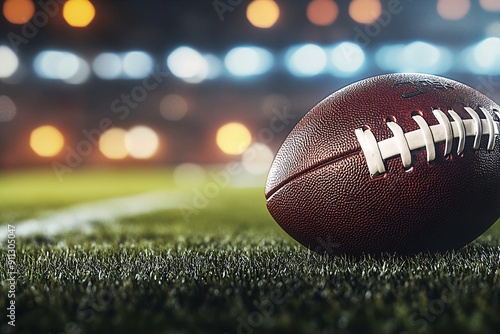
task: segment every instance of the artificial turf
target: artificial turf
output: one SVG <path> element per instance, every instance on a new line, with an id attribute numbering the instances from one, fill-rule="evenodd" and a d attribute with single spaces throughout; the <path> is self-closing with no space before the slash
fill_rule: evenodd
<path id="1" fill-rule="evenodd" d="M 500 333 L 500 225 L 496 224 L 487 233 L 466 248 L 444 254 L 424 254 L 408 257 L 400 257 L 388 254 L 379 257 L 365 256 L 360 258 L 321 256 L 310 252 L 285 235 L 267 213 L 262 188 L 224 187 L 201 208 L 186 211 L 197 191 L 190 189 L 181 190 L 189 196 L 185 207 L 128 217 L 115 222 L 96 222 L 92 233 L 70 232 L 62 235 L 21 237 L 17 239 L 16 330 L 2 322 L 1 333 L 263 333 Z M 18 218 L 80 202 L 165 188 L 174 188 L 169 170 L 112 172 L 95 170 L 78 173 L 64 184 L 51 186 L 48 172 L 30 172 L 31 182 L 27 183 L 21 173 L 0 176 L 8 186 L 0 190 L 0 201 L 9 196 L 2 206 L 1 229 Z M 0 296 L 7 296 L 6 251 L 0 254 L 1 276 Z M 33 201 L 27 201 L 20 191 L 15 193 L 16 183 L 32 192 Z M 47 185 L 42 198 L 35 199 L 39 183 Z M 33 205 L 34 210 L 24 214 Z"/>

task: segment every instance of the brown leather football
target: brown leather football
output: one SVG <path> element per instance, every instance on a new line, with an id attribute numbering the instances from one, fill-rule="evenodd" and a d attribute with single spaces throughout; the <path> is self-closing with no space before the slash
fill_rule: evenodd
<path id="1" fill-rule="evenodd" d="M 303 117 L 287 137 L 275 158 L 268 177 L 266 188 L 267 206 L 272 216 L 288 234 L 312 250 L 334 254 L 391 253 L 406 254 L 430 251 L 441 251 L 460 248 L 479 236 L 500 217 L 500 107 L 488 97 L 461 83 L 441 77 L 421 74 L 389 74 L 366 79 L 350 85 L 328 96 Z"/>

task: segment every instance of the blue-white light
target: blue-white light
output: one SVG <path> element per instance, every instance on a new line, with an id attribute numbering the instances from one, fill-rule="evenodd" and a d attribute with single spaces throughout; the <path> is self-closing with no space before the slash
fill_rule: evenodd
<path id="1" fill-rule="evenodd" d="M 380 68 L 387 71 L 397 71 L 401 68 L 403 68 L 402 54 L 403 54 L 405 46 L 402 44 L 397 44 L 393 45 L 385 45 L 378 49 L 375 55 L 375 61 Z"/>
<path id="2" fill-rule="evenodd" d="M 93 67 L 94 72 L 99 78 L 109 80 L 118 78 L 122 73 L 122 63 L 121 58 L 117 54 L 111 53 L 100 53 L 94 60 L 92 64 L 92 69 Z"/>
<path id="3" fill-rule="evenodd" d="M 361 47 L 356 44 L 349 42 L 343 42 L 333 48 L 330 54 L 332 73 L 337 76 L 344 77 L 352 76 L 361 69 L 365 61 L 365 55 Z"/>
<path id="4" fill-rule="evenodd" d="M 223 66 L 221 60 L 217 57 L 214 55 L 210 54 L 206 54 L 203 56 L 207 65 L 207 70 L 206 79 L 214 79 L 220 76 L 222 71 Z"/>
<path id="5" fill-rule="evenodd" d="M 153 61 L 150 55 L 144 52 L 140 51 L 131 51 L 123 55 L 122 62 L 123 71 L 125 75 L 129 78 L 134 79 L 139 79 L 147 77 L 151 73 L 153 69 Z"/>
<path id="6" fill-rule="evenodd" d="M 19 65 L 19 61 L 17 55 L 9 48 L 5 46 L 0 46 L 0 57 L 1 61 L 0 72 L 0 78 L 7 78 L 13 75 L 16 71 Z"/>
<path id="7" fill-rule="evenodd" d="M 452 64 L 452 57 L 443 49 L 428 43 L 420 41 L 416 41 L 407 45 L 403 51 L 403 55 L 405 70 L 409 72 L 423 72 L 437 74 L 443 73 L 449 70 Z"/>
<path id="8" fill-rule="evenodd" d="M 208 75 L 209 71 L 207 61 L 197 50 L 186 46 L 181 46 L 173 51 L 167 58 L 167 65 L 172 74 L 179 78 L 191 83 L 197 83 L 203 81 Z"/>
<path id="9" fill-rule="evenodd" d="M 296 76 L 304 77 L 317 75 L 323 72 L 327 64 L 327 57 L 325 51 L 319 46 L 312 44 L 307 44 L 305 45 L 291 48 L 288 52 L 286 58 L 286 63 L 287 67 L 292 74 Z"/>
<path id="10" fill-rule="evenodd" d="M 34 68 L 36 73 L 42 78 L 63 80 L 69 83 L 77 84 L 82 83 L 89 77 L 89 66 L 84 60 L 70 52 L 60 51 L 54 51 L 44 51 L 39 53 L 34 60 Z"/>
<path id="11" fill-rule="evenodd" d="M 475 73 L 482 74 L 500 74 L 500 38 L 495 37 L 491 37 L 484 40 L 476 45 L 472 51 L 471 64 L 471 68 Z"/>
<path id="12" fill-rule="evenodd" d="M 269 70 L 273 64 L 273 57 L 270 52 L 262 48 L 254 47 L 245 47 L 236 47 L 228 52 L 224 60 L 225 66 L 230 73 L 236 76 L 250 76 L 263 74 Z"/>
<path id="13" fill-rule="evenodd" d="M 376 53 L 375 59 L 380 68 L 387 70 L 398 72 L 416 72 L 438 74 L 448 71 L 453 66 L 453 58 L 448 50 L 422 41 L 416 41 L 406 45 L 389 45 L 381 47 Z"/>
<path id="14" fill-rule="evenodd" d="M 70 77 L 66 79 L 64 79 L 64 81 L 70 84 L 82 84 L 87 81 L 90 76 L 90 72 L 91 73 L 89 64 L 84 60 L 80 58 L 78 58 L 78 64 L 77 71 Z"/>

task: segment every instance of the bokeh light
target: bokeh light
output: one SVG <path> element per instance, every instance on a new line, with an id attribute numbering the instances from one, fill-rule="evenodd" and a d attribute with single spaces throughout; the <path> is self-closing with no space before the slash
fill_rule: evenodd
<path id="1" fill-rule="evenodd" d="M 17 108 L 13 100 L 9 97 L 5 95 L 0 95 L 0 122 L 8 122 L 12 120 L 13 120 L 16 115 L 17 111 Z"/>
<path id="2" fill-rule="evenodd" d="M 31 132 L 30 141 L 30 146 L 35 153 L 40 156 L 45 157 L 51 157 L 55 156 L 60 153 L 63 147 L 64 143 L 64 138 L 60 131 L 56 128 L 50 125 L 45 125 L 39 127 L 35 129 Z"/>
<path id="3" fill-rule="evenodd" d="M 349 14 L 354 21 L 364 24 L 368 25 L 374 23 L 380 16 L 382 12 L 382 6 L 379 0 L 352 0 L 349 6 Z"/>
<path id="4" fill-rule="evenodd" d="M 70 26 L 77 27 L 85 27 L 89 25 L 93 20 L 95 16 L 95 9 L 91 2 L 87 0 L 69 0 L 64 4 L 63 11 L 63 16 L 66 21 Z"/>
<path id="5" fill-rule="evenodd" d="M 19 66 L 19 60 L 17 56 L 9 47 L 5 46 L 0 46 L 0 57 L 1 61 L 0 72 L 0 78 L 7 78 L 11 76 L 15 73 Z"/>
<path id="6" fill-rule="evenodd" d="M 81 84 L 87 81 L 90 76 L 91 70 L 90 71 L 90 66 L 86 61 L 81 58 L 78 57 L 78 64 L 76 72 L 70 77 L 63 80 L 67 83 L 72 84 Z"/>
<path id="7" fill-rule="evenodd" d="M 274 154 L 270 148 L 266 145 L 261 143 L 255 143 L 250 146 L 245 151 L 242 156 L 242 165 L 245 170 L 249 173 L 255 175 L 262 175 L 267 174 L 269 170 L 274 158 Z"/>
<path id="8" fill-rule="evenodd" d="M 252 136 L 250 132 L 246 126 L 240 123 L 236 122 L 232 122 L 224 125 L 219 128 L 216 135 L 216 141 L 217 145 L 221 150 L 223 152 L 230 155 L 238 155 L 243 153 L 250 145 L 252 140 Z"/>
<path id="9" fill-rule="evenodd" d="M 208 76 L 208 65 L 206 59 L 195 49 L 185 46 L 181 46 L 174 50 L 167 58 L 167 65 L 170 71 L 177 77 L 186 80 L 184 81 L 195 83 L 203 81 Z"/>
<path id="10" fill-rule="evenodd" d="M 68 83 L 75 84 L 80 84 L 86 81 L 90 74 L 90 67 L 86 61 L 72 53 L 64 51 L 57 51 L 49 50 L 40 52 L 35 58 L 34 63 L 34 67 L 35 71 L 40 77 L 48 79 L 55 79 L 62 80 Z"/>
<path id="11" fill-rule="evenodd" d="M 470 0 L 438 0 L 437 7 L 438 14 L 443 18 L 447 20 L 459 20 L 466 16 L 470 9 L 471 3 L 470 5 Z"/>
<path id="12" fill-rule="evenodd" d="M 400 57 L 402 58 L 405 68 L 399 68 L 399 70 L 407 72 L 416 72 L 438 74 L 444 73 L 449 70 L 453 62 L 452 56 L 448 52 L 443 49 L 426 42 L 416 41 L 406 45 Z M 423 54 L 427 55 L 424 57 L 420 56 Z"/>
<path id="13" fill-rule="evenodd" d="M 280 15 L 280 10 L 278 5 L 275 1 L 271 0 L 254 0 L 248 5 L 246 14 L 247 18 L 252 25 L 259 28 L 269 28 L 275 25 Z"/>
<path id="14" fill-rule="evenodd" d="M 108 80 L 113 79 L 120 77 L 122 70 L 122 62 L 120 56 L 114 53 L 105 52 L 98 55 L 94 60 L 92 64 L 92 69 L 93 67 L 94 72 L 99 78 Z"/>
<path id="15" fill-rule="evenodd" d="M 419 72 L 424 73 L 439 74 L 447 72 L 454 65 L 454 58 L 448 49 L 425 42 L 421 41 L 416 41 L 406 45 L 404 44 L 390 44 L 382 46 L 375 54 L 375 59 L 377 64 L 381 69 L 396 72 Z M 423 53 L 427 57 L 421 57 Z"/>
<path id="16" fill-rule="evenodd" d="M 128 131 L 125 136 L 125 146 L 128 152 L 133 158 L 140 159 L 148 159 L 154 156 L 157 151 L 159 147 L 159 140 L 158 136 L 155 131 L 150 128 L 146 126 L 135 126 Z"/>
<path id="17" fill-rule="evenodd" d="M 269 118 L 276 117 L 277 114 L 283 111 L 290 111 L 292 104 L 288 97 L 280 94 L 270 94 L 265 97 L 262 103 L 262 107 L 261 108 L 265 116 Z"/>
<path id="18" fill-rule="evenodd" d="M 308 4 L 306 13 L 310 22 L 316 25 L 321 26 L 327 26 L 333 23 L 337 19 L 339 11 L 338 6 L 333 0 L 313 0 Z"/>
<path id="19" fill-rule="evenodd" d="M 359 45 L 349 42 L 343 42 L 333 48 L 331 52 L 330 57 L 332 64 L 332 70 L 333 74 L 337 76 L 344 77 L 350 76 L 360 70 L 363 65 L 365 60 L 365 56 L 363 51 Z"/>
<path id="20" fill-rule="evenodd" d="M 500 1 L 496 0 L 480 0 L 479 2 L 482 8 L 485 10 L 493 12 L 497 12 L 500 11 Z"/>
<path id="21" fill-rule="evenodd" d="M 185 98 L 177 94 L 169 94 L 164 96 L 160 102 L 160 113 L 166 120 L 173 121 L 178 121 L 182 119 L 187 114 L 188 110 L 188 104 Z"/>
<path id="22" fill-rule="evenodd" d="M 153 61 L 150 55 L 144 52 L 140 51 L 133 51 L 123 54 L 122 65 L 124 74 L 129 78 L 134 79 L 139 79 L 147 77 L 152 71 L 153 67 Z"/>
<path id="23" fill-rule="evenodd" d="M 197 164 L 191 163 L 184 163 L 179 165 L 174 169 L 173 174 L 173 180 L 177 187 L 182 188 L 190 188 L 199 186 L 205 183 L 207 177 L 205 169 L 201 166 Z"/>
<path id="24" fill-rule="evenodd" d="M 500 58 L 500 38 L 495 37 L 491 37 L 482 41 L 475 46 L 472 50 L 472 56 L 469 62 L 469 66 L 473 72 L 480 74 L 488 74 L 493 75 L 500 74 L 500 62 L 498 61 Z"/>
<path id="25" fill-rule="evenodd" d="M 273 66 L 273 57 L 270 52 L 262 48 L 244 46 L 246 47 L 238 47 L 234 48 L 228 52 L 224 60 L 225 65 L 230 73 L 236 76 L 249 76 L 262 74 L 268 71 Z"/>
<path id="26" fill-rule="evenodd" d="M 104 132 L 101 136 L 99 140 L 99 149 L 104 156 L 110 159 L 122 159 L 126 158 L 128 154 L 128 150 L 125 146 L 125 138 L 127 131 L 123 129 L 119 128 L 113 128 Z"/>
<path id="27" fill-rule="evenodd" d="M 403 54 L 405 48 L 405 44 L 386 44 L 377 50 L 375 54 L 375 60 L 378 66 L 383 70 L 398 71 L 397 69 L 404 66 L 404 62 L 401 55 Z"/>
<path id="28" fill-rule="evenodd" d="M 202 72 L 199 76 L 202 80 L 206 78 L 207 79 L 214 79 L 220 76 L 222 72 L 223 66 L 221 60 L 216 56 L 212 54 L 204 54 L 203 57 L 205 61 L 206 65 L 206 70 Z"/>
<path id="29" fill-rule="evenodd" d="M 288 52 L 286 58 L 286 64 L 289 70 L 293 75 L 305 77 L 308 76 L 313 76 L 321 73 L 325 69 L 327 62 L 327 57 L 325 51 L 319 46 L 312 44 L 307 44 L 305 45 L 291 48 Z"/>
<path id="30" fill-rule="evenodd" d="M 15 24 L 24 24 L 30 21 L 33 16 L 35 12 L 35 8 L 34 4 L 32 0 L 6 0 L 3 5 L 3 15 L 10 23 Z"/>

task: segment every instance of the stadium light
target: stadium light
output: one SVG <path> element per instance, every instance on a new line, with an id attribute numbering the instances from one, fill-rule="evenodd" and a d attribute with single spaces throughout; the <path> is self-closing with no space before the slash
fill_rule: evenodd
<path id="1" fill-rule="evenodd" d="M 140 125 L 132 128 L 127 132 L 124 139 L 125 141 L 125 146 L 128 152 L 133 158 L 138 159 L 149 159 L 155 155 L 159 147 L 159 138 L 155 131 L 148 127 Z"/>
<path id="2" fill-rule="evenodd" d="M 150 55 L 145 52 L 141 51 L 131 51 L 122 55 L 122 66 L 124 75 L 128 78 L 133 79 L 141 79 L 146 77 L 152 72 L 153 68 L 153 61 Z"/>
<path id="3" fill-rule="evenodd" d="M 259 28 L 269 28 L 275 25 L 280 15 L 280 9 L 278 5 L 275 1 L 271 0 L 254 0 L 248 5 L 246 13 L 247 18 L 252 25 Z"/>
<path id="4" fill-rule="evenodd" d="M 401 71 L 439 74 L 444 73 L 450 69 L 453 63 L 453 59 L 448 50 L 422 41 L 416 41 L 405 46 L 402 55 L 406 67 L 400 69 Z"/>
<path id="5" fill-rule="evenodd" d="M 16 104 L 14 102 L 9 96 L 4 95 L 0 95 L 0 122 L 8 122 L 12 120 L 16 116 L 17 110 Z"/>
<path id="6" fill-rule="evenodd" d="M 122 62 L 120 56 L 114 53 L 105 52 L 100 54 L 94 59 L 92 63 L 92 67 L 94 72 L 99 78 L 109 80 L 119 78 L 122 74 Z"/>
<path id="7" fill-rule="evenodd" d="M 87 0 L 69 0 L 64 4 L 63 11 L 63 16 L 66 21 L 70 26 L 75 27 L 85 27 L 89 25 L 93 20 L 95 16 L 95 9 L 91 2 Z"/>
<path id="8" fill-rule="evenodd" d="M 32 0 L 6 0 L 3 5 L 3 14 L 6 19 L 13 24 L 25 24 L 31 20 L 35 12 L 35 6 Z"/>
<path id="9" fill-rule="evenodd" d="M 167 58 L 167 65 L 170 71 L 177 77 L 182 79 L 187 82 L 194 83 L 198 83 L 204 80 L 208 77 L 209 71 L 207 62 L 204 56 L 203 56 L 196 50 L 190 47 L 182 46 L 174 50 Z"/>
<path id="10" fill-rule="evenodd" d="M 17 56 L 9 47 L 5 46 L 0 46 L 0 57 L 1 61 L 0 72 L 0 78 L 8 78 L 15 73 L 19 66 L 19 60 Z"/>
<path id="11" fill-rule="evenodd" d="M 250 46 L 240 46 L 229 51 L 225 57 L 224 63 L 228 71 L 233 75 L 241 77 L 259 75 L 268 71 L 273 66 L 273 57 L 270 52 L 262 48 Z"/>
<path id="12" fill-rule="evenodd" d="M 374 23 L 380 16 L 382 12 L 382 6 L 379 0 L 352 0 L 349 5 L 349 14 L 352 19 L 357 22 L 363 24 L 369 25 Z"/>
<path id="13" fill-rule="evenodd" d="M 34 64 L 35 71 L 41 78 L 63 80 L 69 83 L 77 84 L 82 83 L 87 79 L 90 73 L 90 69 L 88 64 L 84 60 L 72 53 L 63 51 L 56 51 L 50 50 L 41 52 L 35 57 Z"/>
<path id="14" fill-rule="evenodd" d="M 109 159 L 118 160 L 126 158 L 128 154 L 127 148 L 125 146 L 125 139 L 127 132 L 126 130 L 119 128 L 113 128 L 104 132 L 99 139 L 99 149 L 103 155 Z"/>
<path id="15" fill-rule="evenodd" d="M 459 20 L 465 17 L 469 11 L 471 6 L 470 0 L 438 0 L 437 5 L 437 11 L 440 16 L 444 19 L 449 20 Z"/>
<path id="16" fill-rule="evenodd" d="M 482 41 L 475 46 L 472 51 L 472 57 L 470 65 L 471 70 L 475 73 L 482 74 L 500 74 L 500 38 L 495 37 L 491 37 Z"/>
<path id="17" fill-rule="evenodd" d="M 375 52 L 375 61 L 378 67 L 384 70 L 391 71 L 398 71 L 397 69 L 403 67 L 403 62 L 401 58 L 401 54 L 402 54 L 405 47 L 404 44 L 387 44 L 389 45 L 384 45 Z"/>
<path id="18" fill-rule="evenodd" d="M 166 120 L 171 121 L 178 121 L 182 119 L 187 114 L 188 110 L 188 104 L 185 98 L 177 94 L 169 94 L 164 96 L 160 102 L 160 113 Z"/>
<path id="19" fill-rule="evenodd" d="M 246 126 L 240 123 L 235 122 L 231 122 L 224 125 L 219 128 L 216 135 L 216 142 L 221 151 L 227 154 L 232 155 L 237 155 L 241 154 L 250 146 L 252 139 L 251 133 Z"/>
<path id="20" fill-rule="evenodd" d="M 45 125 L 37 128 L 32 131 L 30 137 L 30 146 L 34 152 L 38 155 L 42 157 L 51 157 L 55 156 L 60 153 L 64 145 L 64 138 L 60 131 L 56 128 L 50 125 Z"/>
<path id="21" fill-rule="evenodd" d="M 332 0 L 312 0 L 307 7 L 306 15 L 310 22 L 318 26 L 327 26 L 333 23 L 337 18 L 339 13 L 339 9 L 337 3 Z"/>
<path id="22" fill-rule="evenodd" d="M 416 41 L 406 45 L 402 44 L 386 45 L 377 50 L 375 54 L 375 60 L 377 64 L 381 69 L 397 72 L 417 72 L 439 74 L 447 72 L 453 65 L 453 58 L 448 49 L 425 42 L 421 41 Z"/>
<path id="23" fill-rule="evenodd" d="M 291 47 L 286 55 L 286 64 L 289 71 L 295 76 L 304 77 L 314 76 L 323 72 L 327 64 L 327 57 L 325 51 L 320 47 L 314 44 L 304 44 L 306 45 Z"/>
<path id="24" fill-rule="evenodd" d="M 361 69 L 365 61 L 365 55 L 363 51 L 359 45 L 349 42 L 342 42 L 333 48 L 330 53 L 331 67 L 332 72 L 335 76 L 344 77 L 352 76 Z"/>

